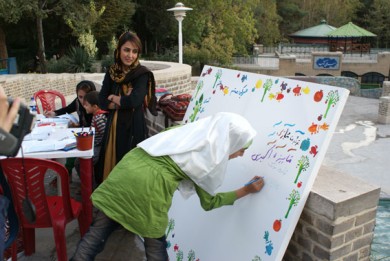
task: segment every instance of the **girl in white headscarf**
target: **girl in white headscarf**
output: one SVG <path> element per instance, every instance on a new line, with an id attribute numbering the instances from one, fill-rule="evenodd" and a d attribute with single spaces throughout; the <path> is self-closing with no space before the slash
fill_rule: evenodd
<path id="1" fill-rule="evenodd" d="M 184 197 L 188 197 L 194 193 L 198 195 L 203 209 L 210 210 L 226 205 L 232 205 L 237 199 L 261 190 L 264 184 L 263 178 L 257 176 L 253 177 L 250 184 L 234 191 L 214 194 L 216 190 L 223 182 L 228 160 L 242 156 L 251 143 L 256 134 L 254 130 L 246 119 L 237 114 L 221 112 L 214 115 L 183 126 L 171 129 L 156 135 L 138 144 L 138 147 L 129 152 L 114 168 L 107 179 L 92 194 L 93 205 L 100 210 L 89 230 L 79 243 L 75 254 L 72 260 L 92 260 L 104 248 L 104 244 L 109 235 L 120 225 L 130 231 L 143 237 L 144 241 L 147 260 L 166 261 L 168 257 L 166 250 L 165 232 L 168 222 L 168 214 L 174 192 L 178 189 Z"/>

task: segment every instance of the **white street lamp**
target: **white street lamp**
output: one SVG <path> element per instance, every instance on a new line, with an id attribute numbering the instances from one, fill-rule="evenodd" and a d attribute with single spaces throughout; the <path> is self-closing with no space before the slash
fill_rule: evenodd
<path id="1" fill-rule="evenodd" d="M 174 12 L 174 16 L 178 22 L 179 24 L 178 46 L 179 48 L 179 63 L 181 64 L 183 63 L 182 54 L 182 22 L 186 14 L 186 11 L 189 11 L 193 9 L 191 8 L 185 7 L 183 3 L 179 2 L 172 8 L 166 10 L 168 11 L 172 11 Z"/>

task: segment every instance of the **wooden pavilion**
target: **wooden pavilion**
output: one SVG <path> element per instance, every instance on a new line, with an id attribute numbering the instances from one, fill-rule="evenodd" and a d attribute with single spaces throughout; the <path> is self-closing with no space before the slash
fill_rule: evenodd
<path id="1" fill-rule="evenodd" d="M 321 20 L 320 24 L 317 25 L 312 27 L 306 28 L 291 34 L 289 36 L 295 44 L 328 44 L 328 34 L 332 32 L 338 28 L 328 25 L 326 20 Z"/>
<path id="2" fill-rule="evenodd" d="M 359 53 L 361 54 L 370 52 L 370 40 L 374 37 L 376 37 L 376 35 L 356 25 L 351 22 L 347 23 L 349 24 L 344 25 L 333 31 L 328 33 L 328 37 L 329 51 L 340 51 L 344 53 L 344 54 L 349 53 Z"/>

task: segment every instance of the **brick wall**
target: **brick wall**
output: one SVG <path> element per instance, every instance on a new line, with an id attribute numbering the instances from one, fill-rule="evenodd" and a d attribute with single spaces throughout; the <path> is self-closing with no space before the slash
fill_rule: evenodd
<path id="1" fill-rule="evenodd" d="M 36 91 L 43 89 L 57 90 L 66 96 L 75 94 L 76 84 L 82 80 L 91 80 L 97 85 L 97 89 L 99 90 L 104 77 L 104 73 L 96 73 L 92 74 L 84 73 L 76 73 L 74 74 L 62 73 L 60 74 L 20 74 L 0 75 L 0 85 L 4 88 L 7 95 L 13 97 L 21 97 L 27 102 Z M 158 88 L 165 88 L 176 94 L 187 93 L 191 93 L 193 89 L 191 79 L 191 66 L 183 64 L 164 62 L 157 62 L 141 61 L 142 64 L 150 68 L 154 72 L 156 83 Z"/>

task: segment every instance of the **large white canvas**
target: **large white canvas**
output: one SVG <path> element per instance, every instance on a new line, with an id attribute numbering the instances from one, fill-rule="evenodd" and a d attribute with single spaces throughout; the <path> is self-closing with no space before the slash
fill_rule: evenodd
<path id="1" fill-rule="evenodd" d="M 264 176 L 265 186 L 259 193 L 237 200 L 233 206 L 226 206 L 206 212 L 201 207 L 196 194 L 186 201 L 179 193 L 175 194 L 169 215 L 170 223 L 167 229 L 168 251 L 171 260 L 202 261 L 238 261 L 281 260 L 287 247 L 313 184 L 350 91 L 346 89 L 312 83 L 209 66 L 205 66 L 200 77 L 183 122 L 192 122 L 220 111 L 236 112 L 249 120 L 258 133 L 251 146 L 242 158 L 234 159 L 229 162 L 225 180 L 218 192 L 230 191 L 241 187 L 255 175 Z"/>

